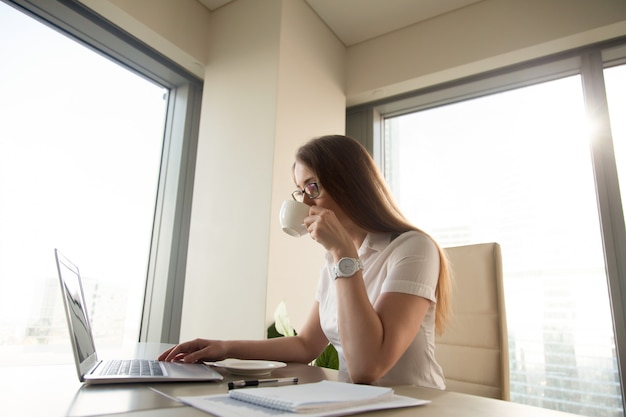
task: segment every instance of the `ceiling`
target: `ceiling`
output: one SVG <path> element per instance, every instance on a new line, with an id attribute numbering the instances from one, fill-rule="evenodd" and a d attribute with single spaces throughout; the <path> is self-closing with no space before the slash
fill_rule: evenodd
<path id="1" fill-rule="evenodd" d="M 484 0 L 305 0 L 310 6 L 346 46 L 357 44 L 414 24 Z M 234 0 L 198 0 L 211 11 L 215 10 Z"/>

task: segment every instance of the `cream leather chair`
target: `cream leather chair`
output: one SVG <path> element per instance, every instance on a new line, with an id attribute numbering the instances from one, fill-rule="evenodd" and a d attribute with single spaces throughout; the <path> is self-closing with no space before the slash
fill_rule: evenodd
<path id="1" fill-rule="evenodd" d="M 444 333 L 436 338 L 436 357 L 443 369 L 446 380 L 447 390 L 506 400 L 509 400 L 509 370 L 508 339 L 503 289 L 501 253 L 500 246 L 497 242 L 446 248 L 450 263 L 453 277 L 452 296 L 452 318 Z"/>

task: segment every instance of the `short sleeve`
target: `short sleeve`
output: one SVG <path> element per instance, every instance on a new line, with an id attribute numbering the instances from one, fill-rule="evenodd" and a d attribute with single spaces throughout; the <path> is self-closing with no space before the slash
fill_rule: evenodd
<path id="1" fill-rule="evenodd" d="M 382 292 L 400 292 L 420 296 L 436 303 L 436 297 L 435 293 L 439 276 L 440 260 L 438 248 L 431 238 L 421 232 L 408 232 L 401 235 L 385 249 L 390 251 L 387 260 L 387 276 L 383 284 Z"/>

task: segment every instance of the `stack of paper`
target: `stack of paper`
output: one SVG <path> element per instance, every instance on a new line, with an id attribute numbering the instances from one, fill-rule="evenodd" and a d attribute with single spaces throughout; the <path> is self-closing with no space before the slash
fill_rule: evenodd
<path id="1" fill-rule="evenodd" d="M 392 388 L 327 381 L 322 381 L 317 383 L 274 387 L 243 389 L 232 390 L 227 394 L 192 397 L 181 397 L 180 401 L 199 409 L 223 417 L 231 417 L 284 416 L 296 416 L 304 414 L 310 417 L 316 417 L 339 416 L 374 410 L 415 406 L 426 404 L 428 401 L 403 396 L 395 395 Z"/>

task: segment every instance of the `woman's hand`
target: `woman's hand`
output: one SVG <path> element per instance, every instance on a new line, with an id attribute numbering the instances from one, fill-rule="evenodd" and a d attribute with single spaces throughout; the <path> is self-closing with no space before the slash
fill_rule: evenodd
<path id="1" fill-rule="evenodd" d="M 328 251 L 334 254 L 341 253 L 341 256 L 356 256 L 356 250 L 353 242 L 347 231 L 337 217 L 334 211 L 317 206 L 312 206 L 310 210 L 309 216 L 304 219 L 304 223 L 312 239 L 318 242 Z"/>
<path id="2" fill-rule="evenodd" d="M 179 344 L 163 352 L 157 359 L 161 361 L 181 361 L 187 363 L 194 363 L 203 360 L 220 360 L 225 358 L 226 352 L 225 343 L 221 341 L 201 339 L 197 339 Z"/>

